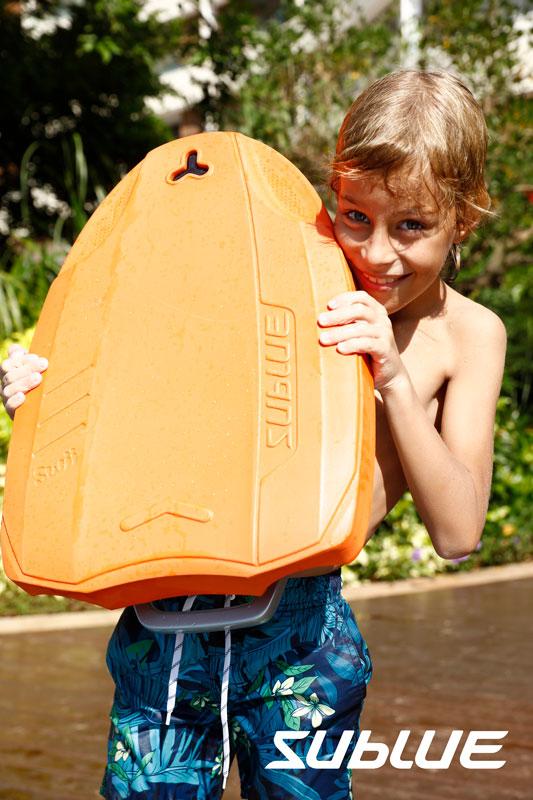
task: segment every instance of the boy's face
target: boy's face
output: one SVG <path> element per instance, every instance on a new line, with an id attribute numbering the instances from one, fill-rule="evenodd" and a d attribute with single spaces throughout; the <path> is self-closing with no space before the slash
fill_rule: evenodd
<path id="1" fill-rule="evenodd" d="M 463 238 L 456 228 L 455 212 L 442 213 L 436 206 L 434 198 L 425 186 L 419 189 L 414 200 L 412 192 L 397 190 L 393 196 L 387 189 L 383 179 L 341 177 L 339 181 L 338 203 L 334 226 L 337 240 L 351 266 L 358 288 L 364 290 L 384 305 L 390 315 L 404 309 L 402 316 L 424 316 L 432 311 L 440 296 L 440 273 L 452 243 Z"/>

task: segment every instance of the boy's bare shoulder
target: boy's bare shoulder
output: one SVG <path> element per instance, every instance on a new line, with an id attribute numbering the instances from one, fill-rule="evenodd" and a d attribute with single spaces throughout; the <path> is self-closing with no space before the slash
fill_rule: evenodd
<path id="1" fill-rule="evenodd" d="M 450 334 L 454 340 L 454 344 L 462 350 L 471 352 L 477 350 L 481 347 L 490 347 L 505 348 L 506 340 L 506 330 L 504 324 L 498 315 L 486 307 L 466 297 L 451 287 L 446 286 L 446 318 Z"/>
<path id="2" fill-rule="evenodd" d="M 493 384 L 499 386 L 504 365 L 507 339 L 505 326 L 497 314 L 486 307 L 466 297 L 450 287 L 446 285 L 445 316 L 446 338 L 448 342 L 447 373 L 448 379 L 464 385 L 477 385 L 481 382 L 487 388 Z"/>

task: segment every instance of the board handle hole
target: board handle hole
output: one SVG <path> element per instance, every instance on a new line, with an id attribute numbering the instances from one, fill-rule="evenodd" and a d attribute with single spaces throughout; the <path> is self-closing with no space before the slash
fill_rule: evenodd
<path id="1" fill-rule="evenodd" d="M 198 152 L 195 150 L 188 153 L 187 158 L 187 166 L 181 169 L 172 171 L 167 177 L 167 182 L 171 183 L 175 183 L 187 176 L 190 175 L 197 177 L 201 177 L 207 174 L 210 168 L 209 165 L 198 163 Z"/>

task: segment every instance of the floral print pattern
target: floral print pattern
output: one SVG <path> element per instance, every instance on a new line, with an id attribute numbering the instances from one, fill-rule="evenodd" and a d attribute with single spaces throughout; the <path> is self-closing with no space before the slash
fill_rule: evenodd
<path id="1" fill-rule="evenodd" d="M 359 720 L 372 670 L 371 658 L 352 611 L 340 594 L 341 582 L 339 571 L 329 575 L 289 580 L 280 606 L 270 621 L 260 626 L 232 631 L 232 645 L 228 711 L 232 754 L 237 756 L 243 797 L 252 800 L 345 800 L 352 798 L 351 777 L 347 764 L 359 733 Z M 217 634 L 185 634 L 175 707 L 169 727 L 164 724 L 164 712 L 174 636 L 149 632 L 138 624 L 133 609 L 126 609 L 108 646 L 108 666 L 116 684 L 108 749 L 108 762 L 100 794 L 109 800 L 211 800 L 222 796 L 222 735 L 220 717 L 220 691 L 224 653 L 221 638 Z M 309 731 L 308 737 L 291 742 L 291 748 L 303 761 L 317 729 L 327 731 L 318 758 L 326 760 L 332 757 L 344 729 L 356 731 L 341 768 L 337 770 L 298 769 L 282 770 L 266 769 L 268 762 L 282 758 L 273 741 L 277 730 Z M 205 597 L 204 603 L 216 605 L 214 599 Z"/>

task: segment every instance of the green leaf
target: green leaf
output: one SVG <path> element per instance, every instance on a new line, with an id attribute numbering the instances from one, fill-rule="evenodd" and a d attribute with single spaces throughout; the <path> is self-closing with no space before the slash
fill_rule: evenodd
<path id="1" fill-rule="evenodd" d="M 141 761 L 138 769 L 134 776 L 134 780 L 140 775 L 144 772 L 146 765 L 152 761 L 154 755 L 154 751 L 148 753 L 143 757 Z"/>
<path id="2" fill-rule="evenodd" d="M 264 676 L 264 669 L 261 669 L 250 686 L 249 685 L 248 694 L 250 694 L 257 690 L 262 683 Z"/>
<path id="3" fill-rule="evenodd" d="M 316 676 L 308 676 L 297 681 L 293 684 L 292 689 L 294 693 L 298 693 L 302 694 L 311 684 L 315 679 L 316 681 Z"/>
<path id="4" fill-rule="evenodd" d="M 154 643 L 153 638 L 148 640 L 141 640 L 130 645 L 126 648 L 126 652 L 129 658 L 133 658 L 140 662 L 146 659 L 148 653 L 152 647 Z"/>
<path id="5" fill-rule="evenodd" d="M 280 659 L 275 661 L 276 666 L 287 676 L 295 676 L 303 673 L 313 668 L 314 665 L 291 665 L 284 661 Z"/>
<path id="6" fill-rule="evenodd" d="M 122 780 L 129 783 L 129 776 L 123 768 L 118 762 L 114 762 L 109 765 L 109 769 L 114 773 Z"/>
<path id="7" fill-rule="evenodd" d="M 294 706 L 291 701 L 286 698 L 282 698 L 282 706 L 283 714 L 285 725 L 289 728 L 293 730 L 300 730 L 301 725 L 299 717 L 293 717 L 292 713 L 294 709 Z"/>

